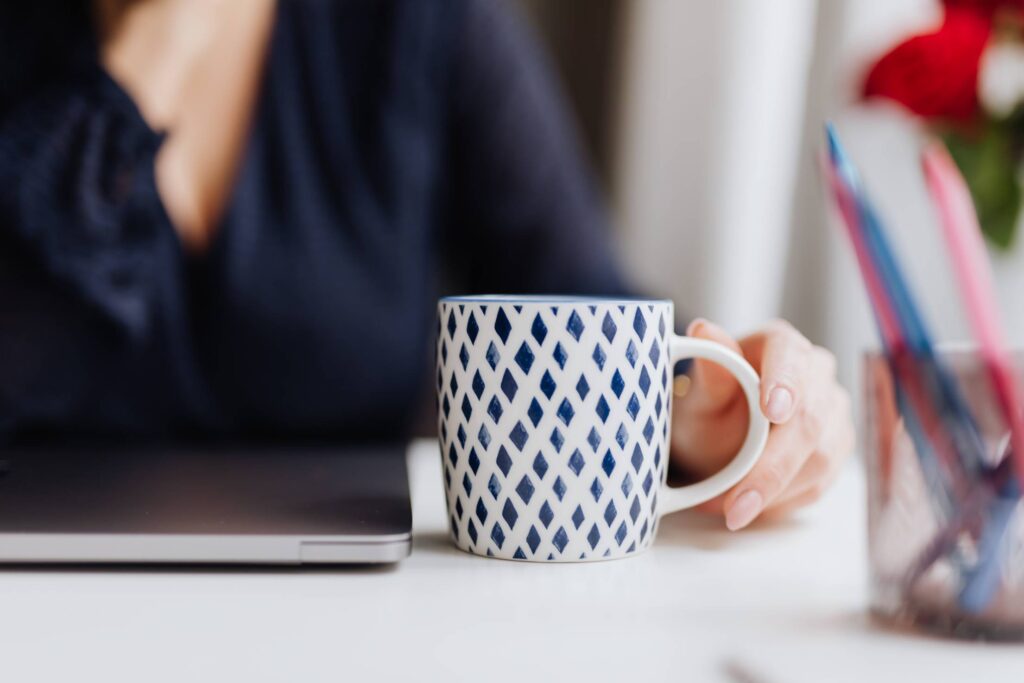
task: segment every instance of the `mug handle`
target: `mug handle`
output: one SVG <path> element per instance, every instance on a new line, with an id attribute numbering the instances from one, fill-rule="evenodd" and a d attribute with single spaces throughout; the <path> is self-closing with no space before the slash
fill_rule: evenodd
<path id="1" fill-rule="evenodd" d="M 725 492 L 741 480 L 752 468 L 761 455 L 767 440 L 770 424 L 761 411 L 759 403 L 759 376 L 744 358 L 724 346 L 707 340 L 677 335 L 672 335 L 669 345 L 670 368 L 681 359 L 702 358 L 718 363 L 736 377 L 746 397 L 750 415 L 747 435 L 739 451 L 725 467 L 715 474 L 697 483 L 679 487 L 670 487 L 663 484 L 659 493 L 659 515 L 665 514 L 696 506 Z"/>

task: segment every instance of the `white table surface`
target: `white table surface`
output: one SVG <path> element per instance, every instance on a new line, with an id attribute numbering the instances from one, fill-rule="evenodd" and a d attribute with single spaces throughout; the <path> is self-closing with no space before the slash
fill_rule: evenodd
<path id="1" fill-rule="evenodd" d="M 434 442 L 419 442 L 410 450 L 415 535 L 413 556 L 392 569 L 166 570 L 0 570 L 0 681 L 280 681 L 361 680 L 728 681 L 757 683 L 901 681 L 1024 681 L 1024 647 L 954 642 L 882 630 L 866 619 L 864 508 L 862 477 L 853 466 L 819 505 L 792 521 L 760 525 L 735 535 L 724 530 L 720 521 L 684 512 L 664 519 L 652 550 L 632 559 L 589 564 L 545 565 L 482 559 L 454 550 L 446 535 L 440 472 Z"/>

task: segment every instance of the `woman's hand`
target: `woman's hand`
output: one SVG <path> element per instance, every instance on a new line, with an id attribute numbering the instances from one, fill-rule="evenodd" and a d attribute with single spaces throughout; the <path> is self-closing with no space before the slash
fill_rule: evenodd
<path id="1" fill-rule="evenodd" d="M 744 356 L 761 375 L 760 409 L 773 424 L 764 453 L 750 473 L 728 492 L 701 507 L 705 510 L 724 513 L 727 527 L 733 531 L 747 526 L 764 511 L 781 514 L 815 501 L 833 480 L 843 460 L 853 451 L 854 433 L 849 395 L 835 378 L 835 359 L 829 351 L 813 345 L 789 324 L 781 320 L 737 342 L 719 327 L 699 318 L 690 325 L 686 334 L 720 343 Z M 683 396 L 675 397 L 672 436 L 672 463 L 693 477 L 702 478 L 720 470 L 738 450 L 746 432 L 748 417 L 745 397 L 738 383 L 725 369 L 709 361 L 697 360 L 689 374 L 690 382 Z"/>

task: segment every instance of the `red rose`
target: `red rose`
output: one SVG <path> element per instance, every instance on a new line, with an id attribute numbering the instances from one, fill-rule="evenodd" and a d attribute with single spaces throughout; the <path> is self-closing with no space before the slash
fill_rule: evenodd
<path id="1" fill-rule="evenodd" d="M 942 24 L 937 31 L 910 38 L 881 58 L 868 74 L 864 87 L 865 96 L 879 96 L 899 102 L 918 115 L 928 118 L 945 118 L 962 121 L 970 120 L 978 109 L 977 84 L 981 57 L 991 32 L 991 24 L 981 13 L 956 7 L 948 7 Z"/>
<path id="2" fill-rule="evenodd" d="M 990 17 L 999 11 L 1005 9 L 1020 12 L 1024 12 L 1024 0 L 944 0 L 943 4 L 948 8 L 966 9 L 971 10 L 984 15 Z"/>

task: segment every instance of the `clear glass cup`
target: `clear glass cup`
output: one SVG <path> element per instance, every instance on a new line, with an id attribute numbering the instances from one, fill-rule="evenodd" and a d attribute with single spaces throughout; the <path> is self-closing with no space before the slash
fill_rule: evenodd
<path id="1" fill-rule="evenodd" d="M 953 505 L 928 475 L 928 460 L 921 459 L 899 405 L 889 364 L 880 353 L 868 353 L 864 359 L 864 411 L 869 504 L 868 535 L 871 613 L 896 625 L 908 625 L 950 636 L 1004 640 L 1024 640 L 1024 506 L 1018 501 L 1001 502 L 1003 524 L 999 524 L 995 496 L 977 495 L 978 506 Z M 968 349 L 942 351 L 942 358 L 955 377 L 981 433 L 987 461 L 992 464 L 1004 457 L 1008 446 L 1007 431 L 989 386 L 984 366 L 975 353 Z M 1017 378 L 1024 376 L 1024 355 L 1014 355 Z M 931 552 L 942 538 L 943 553 Z M 992 562 L 985 568 L 979 562 L 984 557 Z"/>

